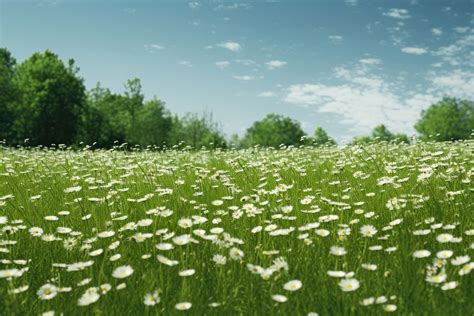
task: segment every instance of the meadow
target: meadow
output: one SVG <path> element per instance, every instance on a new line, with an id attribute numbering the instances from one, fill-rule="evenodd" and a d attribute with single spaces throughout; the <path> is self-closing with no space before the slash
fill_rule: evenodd
<path id="1" fill-rule="evenodd" d="M 472 315 L 474 308 L 473 255 L 474 247 L 473 184 L 474 140 L 451 143 L 422 143 L 406 144 L 380 143 L 357 146 L 198 151 L 175 149 L 159 152 L 148 150 L 129 151 L 119 147 L 110 150 L 31 148 L 0 148 L 0 315 L 383 315 Z"/>

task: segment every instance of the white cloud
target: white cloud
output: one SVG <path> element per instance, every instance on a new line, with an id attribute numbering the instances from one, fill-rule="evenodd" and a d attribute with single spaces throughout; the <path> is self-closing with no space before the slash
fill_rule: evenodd
<path id="1" fill-rule="evenodd" d="M 194 9 L 199 9 L 201 7 L 201 3 L 197 2 L 192 2 L 188 3 L 189 8 Z"/>
<path id="2" fill-rule="evenodd" d="M 421 55 L 427 53 L 427 50 L 425 48 L 415 47 L 404 47 L 400 49 L 402 50 L 401 51 L 408 54 Z"/>
<path id="3" fill-rule="evenodd" d="M 264 91 L 257 95 L 257 97 L 261 97 L 266 98 L 274 97 L 276 96 L 275 92 L 271 91 Z"/>
<path id="4" fill-rule="evenodd" d="M 288 63 L 285 61 L 276 60 L 272 60 L 270 61 L 265 63 L 266 67 L 270 70 L 278 69 L 283 67 Z"/>
<path id="5" fill-rule="evenodd" d="M 419 116 L 421 111 L 437 100 L 439 95 L 412 93 L 402 97 L 396 93 L 394 87 L 381 78 L 372 73 L 372 65 L 360 63 L 350 69 L 341 67 L 335 69 L 335 76 L 342 80 L 342 84 L 297 84 L 289 86 L 284 102 L 314 109 L 319 112 L 336 114 L 342 118 L 338 122 L 348 125 L 352 136 L 369 133 L 373 127 L 379 124 L 386 124 L 389 129 L 394 132 L 403 132 L 414 133 L 413 126 Z"/>
<path id="6" fill-rule="evenodd" d="M 469 31 L 469 27 L 455 27 L 454 30 L 455 32 L 460 33 L 462 34 L 467 32 Z"/>
<path id="7" fill-rule="evenodd" d="M 243 75 L 241 76 L 233 76 L 234 79 L 244 81 L 249 81 L 258 79 L 260 79 L 254 76 L 247 75 Z"/>
<path id="8" fill-rule="evenodd" d="M 237 52 L 241 50 L 241 45 L 239 43 L 235 42 L 225 42 L 223 43 L 217 45 L 217 46 L 228 49 L 229 50 L 233 52 Z"/>
<path id="9" fill-rule="evenodd" d="M 474 28 L 469 33 L 465 33 L 452 44 L 447 46 L 440 47 L 434 54 L 436 56 L 440 56 L 443 61 L 448 63 L 453 66 L 461 66 L 459 65 L 474 67 Z"/>
<path id="10" fill-rule="evenodd" d="M 385 16 L 387 16 L 392 18 L 401 19 L 407 19 L 411 17 L 409 14 L 409 11 L 405 9 L 399 9 L 393 8 L 382 14 Z"/>
<path id="11" fill-rule="evenodd" d="M 257 63 L 253 60 L 249 59 L 236 59 L 235 62 L 244 66 L 251 67 L 249 66 L 253 66 Z"/>
<path id="12" fill-rule="evenodd" d="M 331 35 L 327 37 L 331 40 L 331 42 L 334 44 L 338 44 L 342 43 L 343 39 L 343 37 L 339 35 Z"/>
<path id="13" fill-rule="evenodd" d="M 154 53 L 161 50 L 165 49 L 165 47 L 158 44 L 144 44 L 144 49 L 150 53 Z"/>
<path id="14" fill-rule="evenodd" d="M 432 28 L 431 31 L 433 35 L 437 36 L 441 36 L 443 33 L 442 29 L 440 28 Z"/>
<path id="15" fill-rule="evenodd" d="M 413 126 L 422 111 L 439 98 L 429 95 L 417 94 L 403 101 L 396 95 L 383 86 L 378 88 L 366 87 L 348 84 L 338 85 L 333 86 L 318 84 L 291 85 L 285 101 L 292 104 L 304 106 L 314 106 L 319 112 L 336 114 L 342 117 L 341 123 L 349 125 L 353 135 L 366 134 L 370 132 L 372 128 L 379 124 L 386 124 L 388 128 L 395 132 L 414 132 Z"/>
<path id="16" fill-rule="evenodd" d="M 179 61 L 178 64 L 182 66 L 189 67 L 189 68 L 193 67 L 193 65 L 190 61 L 182 60 L 184 61 Z"/>
<path id="17" fill-rule="evenodd" d="M 443 74 L 435 73 L 431 73 L 430 79 L 434 86 L 440 93 L 455 96 L 460 98 L 473 99 L 474 97 L 474 72 L 463 70 L 457 69 L 452 72 Z"/>
<path id="18" fill-rule="evenodd" d="M 250 9 L 250 5 L 245 3 L 235 3 L 231 4 L 220 4 L 214 8 L 214 10 L 219 11 L 227 11 L 241 9 Z"/>
<path id="19" fill-rule="evenodd" d="M 367 58 L 363 59 L 360 59 L 359 62 L 363 64 L 372 65 L 378 65 L 382 63 L 383 62 L 379 59 L 373 58 Z"/>
<path id="20" fill-rule="evenodd" d="M 230 62 L 228 61 L 217 61 L 219 62 L 215 62 L 215 64 L 218 68 L 223 69 L 229 66 L 230 64 Z"/>

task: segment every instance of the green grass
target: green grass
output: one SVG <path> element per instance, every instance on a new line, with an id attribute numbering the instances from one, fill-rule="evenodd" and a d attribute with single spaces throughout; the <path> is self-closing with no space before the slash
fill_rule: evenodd
<path id="1" fill-rule="evenodd" d="M 470 315 L 474 310 L 474 273 L 458 274 L 461 269 L 468 273 L 474 262 L 453 265 L 452 259 L 461 256 L 473 256 L 473 160 L 474 141 L 455 143 L 420 143 L 413 145 L 375 144 L 362 147 L 330 148 L 291 148 L 278 150 L 212 151 L 125 152 L 118 149 L 109 151 L 32 149 L 0 149 L 0 277 L 0 315 L 36 315 L 49 311 L 66 315 L 162 315 L 181 314 L 206 315 L 303 315 L 313 312 L 322 315 L 381 315 L 388 304 L 395 305 L 399 315 Z M 426 281 L 437 252 L 442 250 L 453 250 L 453 257 L 438 262 L 437 273 L 445 271 L 447 280 L 437 285 Z M 356 291 L 344 292 L 338 285 L 341 279 L 327 275 L 328 270 L 352 272 L 361 285 Z M 268 269 L 279 256 L 287 263 L 288 269 L 275 270 L 268 279 L 248 270 L 248 263 Z M 38 288 L 49 283 L 58 288 L 71 288 L 43 301 L 37 294 Z M 87 289 L 100 294 L 99 300 L 87 306 L 78 306 L 78 301 Z M 179 227 L 178 220 L 200 215 L 208 221 L 188 228 Z M 131 266 L 135 272 L 123 280 L 111 275 L 118 266 Z M 92 265 L 80 271 L 69 271 L 56 265 L 92 261 Z M 160 302 L 152 307 L 144 304 L 145 294 L 160 290 Z M 151 218 L 152 224 L 130 230 L 120 230 L 128 223 Z M 387 302 L 365 306 L 360 303 L 364 298 L 386 296 Z M 195 242 L 177 246 L 172 238 L 189 233 Z M 297 291 L 285 291 L 284 284 L 291 280 L 300 280 L 303 286 Z M 372 225 L 378 232 L 372 237 L 363 237 L 360 230 L 363 225 Z M 318 235 L 315 228 L 300 230 L 310 222 L 331 233 L 326 237 Z M 436 237 L 443 233 L 452 234 L 457 242 L 439 243 Z M 242 250 L 245 256 L 238 261 L 229 257 L 232 246 Z M 342 257 L 330 254 L 331 246 L 343 247 L 348 253 Z M 159 254 L 179 262 L 172 267 L 156 260 Z M 216 253 L 227 257 L 226 265 L 217 265 L 212 259 Z M 426 258 L 413 258 L 414 251 L 425 249 L 432 253 Z M 179 311 L 174 306 L 181 302 L 192 302 L 191 310 Z M 7 278 L 6 269 L 24 269 L 22 275 Z M 43 237 L 31 236 L 30 227 L 42 227 Z M 280 304 L 271 298 L 276 294 L 286 295 L 288 301 Z M 158 243 L 174 244 L 172 250 L 157 250 Z M 96 238 L 102 231 L 115 231 L 114 237 Z M 144 242 L 136 242 L 137 233 L 151 233 Z M 177 272 L 194 268 L 195 275 L 182 277 Z M 375 264 L 377 269 L 372 271 L 362 268 L 363 263 Z M 104 294 L 97 287 L 107 283 L 112 288 Z M 91 257 L 89 252 L 102 248 L 104 253 Z M 457 282 L 457 288 L 443 290 L 451 281 Z M 324 221 L 326 215 L 338 215 L 334 221 Z M 47 221 L 45 216 L 57 215 L 58 221 Z M 418 230 L 430 230 L 427 235 L 414 235 Z M 109 244 L 120 240 L 118 248 L 109 249 Z M 273 236 L 280 229 L 287 229 L 285 235 Z M 116 262 L 109 259 L 116 253 L 122 254 Z M 24 292 L 12 293 L 23 286 L 29 286 Z M 80 281 L 90 278 L 89 284 L 78 286 Z M 205 231 L 205 238 L 195 233 L 199 229 Z M 58 232 L 58 227 L 71 228 L 63 233 Z M 169 229 L 165 234 L 154 234 L 161 229 Z M 263 227 L 260 232 L 251 232 L 257 226 Z M 382 250 L 370 250 L 379 244 Z M 388 208 L 389 200 L 397 207 Z M 116 289 L 123 282 L 127 288 Z M 52 235 L 55 241 L 44 241 Z"/>

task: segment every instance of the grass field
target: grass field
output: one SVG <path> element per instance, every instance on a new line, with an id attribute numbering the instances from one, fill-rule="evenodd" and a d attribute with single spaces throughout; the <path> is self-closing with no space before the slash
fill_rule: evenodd
<path id="1" fill-rule="evenodd" d="M 389 313 L 404 315 L 472 315 L 474 308 L 473 252 L 474 248 L 473 183 L 474 141 L 456 143 L 376 144 L 362 147 L 266 149 L 192 152 L 184 150 L 126 152 L 118 148 L 111 151 L 31 149 L 0 149 L 0 315 L 39 315 L 46 312 L 57 315 L 175 315 L 378 315 Z"/>

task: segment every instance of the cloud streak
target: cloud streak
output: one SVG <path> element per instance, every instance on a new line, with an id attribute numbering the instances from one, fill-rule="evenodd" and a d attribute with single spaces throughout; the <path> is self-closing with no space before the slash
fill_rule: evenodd
<path id="1" fill-rule="evenodd" d="M 415 47 L 405 47 L 401 48 L 401 50 L 403 53 L 415 55 L 422 55 L 427 53 L 428 52 L 425 48 Z"/>
<path id="2" fill-rule="evenodd" d="M 265 63 L 265 66 L 270 70 L 278 69 L 283 67 L 288 64 L 287 63 L 286 61 L 276 60 L 272 60 L 270 61 Z"/>
<path id="3" fill-rule="evenodd" d="M 241 50 L 241 48 L 242 48 L 240 44 L 236 42 L 232 42 L 231 41 L 227 42 L 224 42 L 217 45 L 218 46 L 222 48 L 224 48 L 233 52 L 237 52 Z"/>

